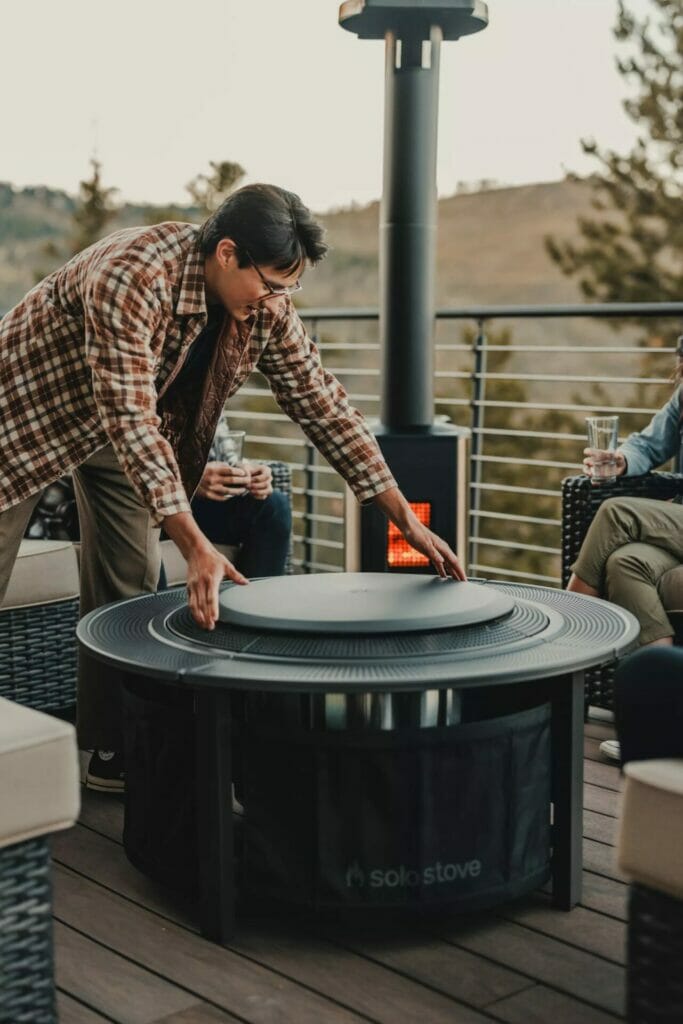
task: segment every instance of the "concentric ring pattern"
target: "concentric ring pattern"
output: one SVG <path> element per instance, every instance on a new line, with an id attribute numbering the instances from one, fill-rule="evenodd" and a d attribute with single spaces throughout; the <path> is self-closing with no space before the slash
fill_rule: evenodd
<path id="1" fill-rule="evenodd" d="M 516 599 L 512 613 L 489 623 L 410 634 L 337 636 L 301 633 L 275 634 L 220 624 L 211 633 L 197 628 L 188 612 L 184 588 L 139 597 L 90 612 L 79 624 L 79 640 L 95 657 L 137 674 L 202 685 L 298 692 L 418 689 L 429 683 L 437 687 L 457 683 L 489 682 L 493 675 L 500 682 L 555 676 L 610 660 L 632 646 L 639 630 L 635 619 L 625 611 L 605 602 L 546 588 L 496 582 L 495 586 Z"/>

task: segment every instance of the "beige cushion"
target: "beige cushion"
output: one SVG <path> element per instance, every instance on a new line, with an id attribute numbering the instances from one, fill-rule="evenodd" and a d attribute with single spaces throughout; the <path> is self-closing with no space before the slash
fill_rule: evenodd
<path id="1" fill-rule="evenodd" d="M 0 847 L 7 846 L 27 839 L 71 826 L 78 817 L 80 802 L 79 775 L 75 731 L 72 725 L 37 711 L 0 698 Z"/>
<path id="2" fill-rule="evenodd" d="M 184 584 L 187 578 L 187 564 L 181 553 L 173 541 L 164 539 L 161 543 L 161 554 L 169 586 Z M 221 545 L 217 544 L 215 548 L 233 562 L 240 547 L 237 546 Z"/>
<path id="3" fill-rule="evenodd" d="M 617 849 L 619 868 L 634 881 L 679 899 L 683 898 L 683 759 L 633 761 L 625 766 L 626 782 L 621 812 L 620 831 Z"/>
<path id="4" fill-rule="evenodd" d="M 49 603 L 79 596 L 79 582 L 77 560 L 73 544 L 69 541 L 23 540 L 21 545 L 4 599 L 0 604 L 1 609 L 14 608 Z"/>

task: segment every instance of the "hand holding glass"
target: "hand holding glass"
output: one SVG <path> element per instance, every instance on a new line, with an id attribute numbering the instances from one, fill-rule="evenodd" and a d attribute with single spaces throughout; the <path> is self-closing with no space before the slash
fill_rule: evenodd
<path id="1" fill-rule="evenodd" d="M 618 476 L 625 470 L 625 461 L 622 455 L 617 452 L 618 442 L 618 416 L 609 416 L 605 417 L 586 417 L 588 446 L 584 451 L 585 458 L 583 464 L 585 472 L 597 483 L 607 483 L 614 482 Z"/>

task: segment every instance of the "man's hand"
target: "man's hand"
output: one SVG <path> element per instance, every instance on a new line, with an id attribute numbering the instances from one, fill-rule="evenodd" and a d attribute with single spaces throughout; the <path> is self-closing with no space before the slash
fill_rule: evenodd
<path id="1" fill-rule="evenodd" d="M 261 464 L 254 464 L 250 466 L 250 482 L 248 486 L 249 493 L 256 499 L 261 500 L 265 500 L 273 492 L 272 479 L 272 472 L 269 466 Z"/>
<path id="2" fill-rule="evenodd" d="M 625 457 L 621 450 L 611 451 L 606 451 L 588 447 L 584 449 L 583 470 L 586 476 L 592 477 L 596 476 L 596 465 L 607 463 L 610 465 L 610 473 L 617 476 L 623 475 L 626 471 L 627 466 Z"/>
<path id="3" fill-rule="evenodd" d="M 207 546 L 191 551 L 187 561 L 188 570 L 187 576 L 188 603 L 192 615 L 198 625 L 209 630 L 213 629 L 218 616 L 218 596 L 220 583 L 226 577 L 240 584 L 248 583 L 247 579 L 236 569 L 234 565 L 211 545 L 207 543 Z"/>
<path id="4" fill-rule="evenodd" d="M 213 500 L 222 501 L 243 493 L 250 488 L 251 480 L 251 468 L 246 462 L 236 466 L 232 466 L 222 462 L 209 462 L 206 466 L 196 492 L 199 496 Z"/>
<path id="5" fill-rule="evenodd" d="M 398 488 L 392 488 L 375 496 L 374 502 L 396 525 L 410 545 L 429 559 L 439 575 L 444 578 L 451 577 L 458 580 L 465 581 L 467 577 L 457 556 L 444 540 L 419 521 L 406 500 Z"/>
<path id="6" fill-rule="evenodd" d="M 163 522 L 164 530 L 177 546 L 187 561 L 188 571 L 187 581 L 188 601 L 192 616 L 200 627 L 212 630 L 218 617 L 218 594 L 220 582 L 226 577 L 238 584 L 247 584 L 248 580 L 240 573 L 230 561 L 217 551 L 201 531 L 190 512 L 183 512 L 166 517 Z"/>

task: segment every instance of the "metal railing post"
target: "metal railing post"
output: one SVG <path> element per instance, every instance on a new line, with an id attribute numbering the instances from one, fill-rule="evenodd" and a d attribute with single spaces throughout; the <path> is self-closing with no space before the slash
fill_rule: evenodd
<path id="1" fill-rule="evenodd" d="M 314 525 L 315 500 L 314 495 L 315 483 L 316 450 L 310 442 L 306 445 L 306 455 L 304 476 L 305 482 L 304 509 L 304 549 L 303 568 L 305 573 L 310 573 L 313 556 L 314 539 L 313 535 Z M 319 335 L 318 320 L 314 318 L 311 322 L 310 336 L 315 345 L 319 346 Z"/>
<path id="2" fill-rule="evenodd" d="M 485 415 L 484 403 L 486 382 L 487 348 L 487 339 L 484 319 L 477 319 L 477 332 L 473 345 L 474 364 L 472 375 L 471 417 L 470 478 L 470 494 L 469 565 L 477 563 L 479 523 L 480 488 L 483 464 L 479 458 L 483 453 L 483 430 Z"/>

